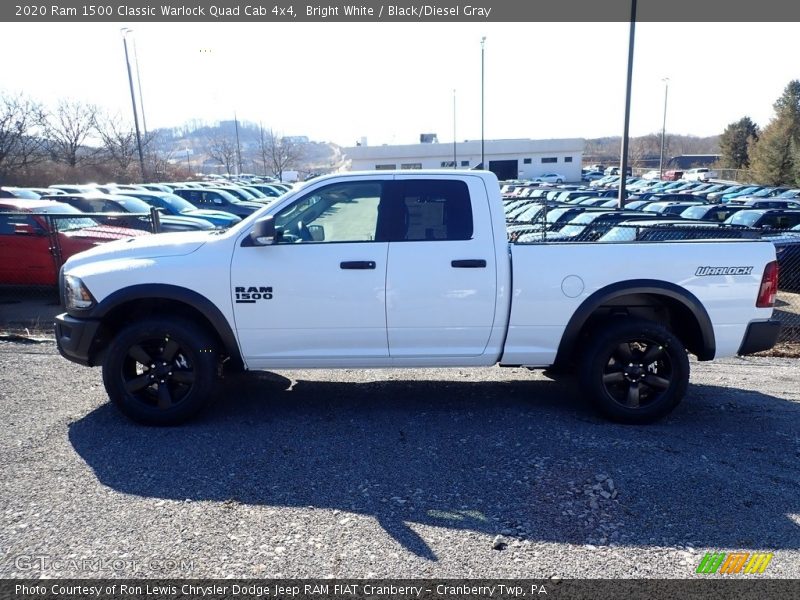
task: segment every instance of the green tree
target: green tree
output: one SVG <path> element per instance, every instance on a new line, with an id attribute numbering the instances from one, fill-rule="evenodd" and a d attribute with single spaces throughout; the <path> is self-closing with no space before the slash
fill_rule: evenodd
<path id="1" fill-rule="evenodd" d="M 750 146 L 751 166 L 750 174 L 753 180 L 757 184 L 774 186 L 791 182 L 794 178 L 794 150 L 791 133 L 791 123 L 785 119 L 773 119 L 763 131 L 758 141 Z"/>
<path id="2" fill-rule="evenodd" d="M 724 168 L 744 169 L 750 166 L 749 147 L 759 139 L 759 131 L 757 126 L 747 115 L 739 120 L 728 125 L 720 138 L 719 145 L 721 157 L 720 162 Z"/>
<path id="3" fill-rule="evenodd" d="M 750 145 L 751 174 L 755 182 L 764 185 L 776 185 L 796 182 L 798 169 L 796 163 L 797 149 L 800 145 L 800 81 L 794 80 L 788 84 L 780 98 L 774 104 L 775 115 L 762 132 L 758 140 Z"/>

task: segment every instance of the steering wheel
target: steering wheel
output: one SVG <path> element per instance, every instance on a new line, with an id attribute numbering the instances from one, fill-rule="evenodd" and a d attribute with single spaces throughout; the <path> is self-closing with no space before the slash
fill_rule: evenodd
<path id="1" fill-rule="evenodd" d="M 299 241 L 313 241 L 313 237 L 310 232 L 308 228 L 302 221 L 298 221 L 296 225 L 296 235 Z"/>

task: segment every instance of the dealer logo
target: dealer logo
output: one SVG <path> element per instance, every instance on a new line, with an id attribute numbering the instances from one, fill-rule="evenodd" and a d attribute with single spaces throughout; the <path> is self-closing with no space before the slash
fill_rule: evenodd
<path id="1" fill-rule="evenodd" d="M 234 288 L 236 303 L 255 303 L 260 300 L 270 300 L 273 296 L 273 287 L 255 286 L 246 287 L 242 286 L 238 286 Z"/>
<path id="2" fill-rule="evenodd" d="M 728 267 L 718 267 L 702 266 L 697 268 L 695 275 L 698 276 L 708 276 L 731 275 L 751 275 L 753 268 L 752 266 Z"/>

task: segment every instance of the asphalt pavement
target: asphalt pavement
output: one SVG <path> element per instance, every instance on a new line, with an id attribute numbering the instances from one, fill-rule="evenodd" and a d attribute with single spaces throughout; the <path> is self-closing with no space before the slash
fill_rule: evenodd
<path id="1" fill-rule="evenodd" d="M 796 359 L 751 357 L 692 364 L 692 381 L 686 399 L 668 419 L 651 426 L 621 426 L 600 419 L 569 382 L 555 382 L 526 369 L 324 370 L 241 375 L 227 378 L 218 401 L 195 422 L 178 428 L 143 427 L 128 421 L 107 403 L 98 369 L 82 368 L 59 357 L 52 342 L 36 343 L 0 342 L 0 577 L 326 577 L 501 578 L 692 577 L 705 552 L 759 551 L 775 553 L 762 577 L 800 578 L 800 370 Z"/>

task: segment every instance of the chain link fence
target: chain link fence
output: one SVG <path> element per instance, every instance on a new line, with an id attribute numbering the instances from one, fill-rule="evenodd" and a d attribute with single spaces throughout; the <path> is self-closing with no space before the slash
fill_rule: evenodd
<path id="1" fill-rule="evenodd" d="M 518 244 L 557 244 L 580 243 L 613 244 L 617 243 L 644 244 L 659 242 L 671 242 L 700 241 L 709 243 L 715 240 L 758 239 L 771 242 L 775 247 L 779 269 L 778 288 L 775 306 L 775 316 L 782 321 L 781 342 L 800 343 L 800 231 L 772 229 L 758 230 L 715 223 L 679 223 L 657 214 L 630 211 L 618 212 L 598 212 L 550 202 L 534 201 L 516 201 L 515 205 L 507 202 L 507 229 L 510 242 Z M 731 245 L 732 251 L 740 246 Z"/>

